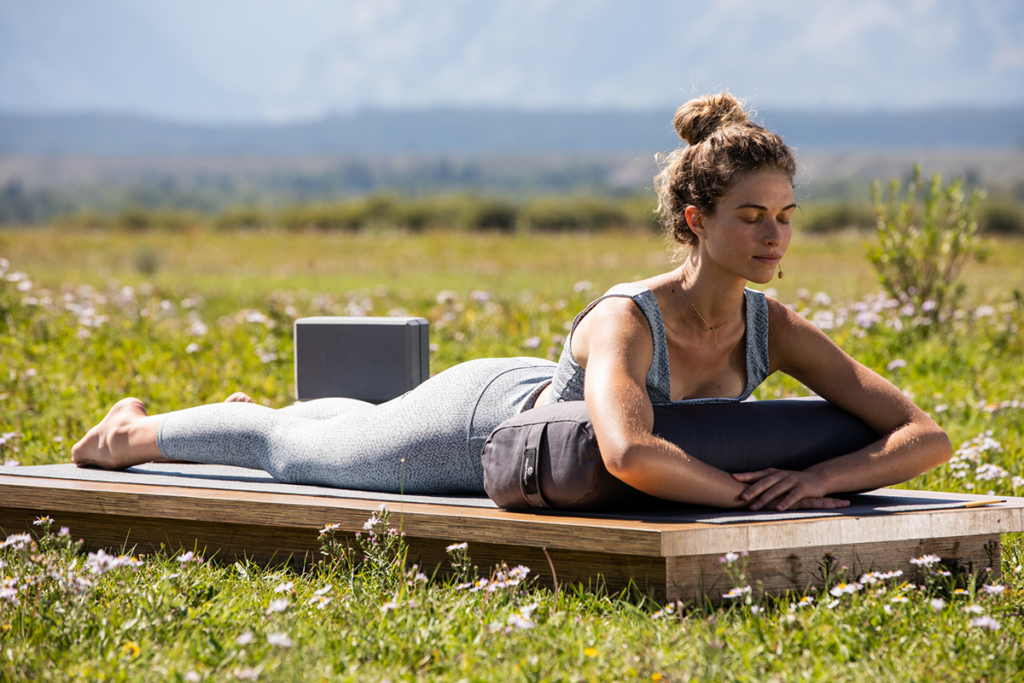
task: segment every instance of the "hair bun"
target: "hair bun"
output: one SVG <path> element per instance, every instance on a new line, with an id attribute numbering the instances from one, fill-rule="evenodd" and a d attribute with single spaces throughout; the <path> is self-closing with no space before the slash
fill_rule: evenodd
<path id="1" fill-rule="evenodd" d="M 680 137 L 690 145 L 694 145 L 704 140 L 719 128 L 727 124 L 747 122 L 749 119 L 739 100 L 727 93 L 720 93 L 690 100 L 677 110 L 674 117 L 674 126 Z"/>

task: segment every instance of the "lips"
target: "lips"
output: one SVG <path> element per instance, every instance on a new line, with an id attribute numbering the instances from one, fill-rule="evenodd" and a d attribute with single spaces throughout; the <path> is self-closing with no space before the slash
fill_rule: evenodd
<path id="1" fill-rule="evenodd" d="M 782 257 L 783 256 L 775 254 L 777 255 L 771 255 L 757 256 L 753 257 L 760 262 L 769 265 L 775 265 L 779 263 Z"/>

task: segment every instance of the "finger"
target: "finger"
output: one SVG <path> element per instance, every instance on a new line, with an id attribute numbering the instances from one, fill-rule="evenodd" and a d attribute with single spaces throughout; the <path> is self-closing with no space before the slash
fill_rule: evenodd
<path id="1" fill-rule="evenodd" d="M 799 482 L 788 476 L 784 476 L 776 481 L 759 496 L 753 500 L 750 509 L 755 510 L 769 507 L 776 504 L 779 500 L 788 494 Z"/>
<path id="2" fill-rule="evenodd" d="M 779 482 L 787 478 L 788 474 L 784 472 L 778 471 L 750 484 L 743 492 L 740 497 L 745 501 L 751 501 L 760 497 L 764 492 L 768 490 Z"/>
<path id="3" fill-rule="evenodd" d="M 801 486 L 797 486 L 792 489 L 781 501 L 775 505 L 775 509 L 779 511 L 785 511 L 806 498 L 806 493 Z M 811 500 L 817 500 L 823 503 L 822 499 L 808 499 Z"/>
<path id="4" fill-rule="evenodd" d="M 751 482 L 756 481 L 779 471 L 773 467 L 759 471 L 735 473 L 732 474 L 733 478 L 739 481 L 746 482 Z"/>
<path id="5" fill-rule="evenodd" d="M 850 503 L 848 500 L 825 497 L 820 498 L 804 498 L 797 502 L 791 509 L 836 509 L 848 507 Z"/>
<path id="6" fill-rule="evenodd" d="M 795 503 L 790 509 L 795 510 L 802 510 L 809 509 L 816 510 L 825 509 L 827 510 L 836 508 L 835 500 L 827 498 L 803 498 Z"/>

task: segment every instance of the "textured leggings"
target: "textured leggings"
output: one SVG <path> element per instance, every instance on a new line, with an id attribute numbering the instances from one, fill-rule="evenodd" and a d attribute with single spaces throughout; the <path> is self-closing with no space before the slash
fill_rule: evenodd
<path id="1" fill-rule="evenodd" d="M 398 398 L 379 405 L 343 398 L 317 399 L 277 410 L 249 403 L 219 403 L 168 413 L 160 424 L 157 445 L 164 458 L 263 469 L 280 482 L 311 484 L 363 490 L 428 494 L 483 493 L 483 471 L 480 457 L 485 439 L 497 425 L 531 405 L 540 389 L 552 378 L 556 364 L 535 358 L 480 359 L 463 363 L 439 374 Z"/>

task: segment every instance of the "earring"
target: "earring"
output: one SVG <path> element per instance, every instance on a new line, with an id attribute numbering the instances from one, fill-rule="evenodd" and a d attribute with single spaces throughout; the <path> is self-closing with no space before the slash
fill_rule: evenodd
<path id="1" fill-rule="evenodd" d="M 784 276 L 780 260 L 778 271 L 778 278 L 781 280 Z"/>

